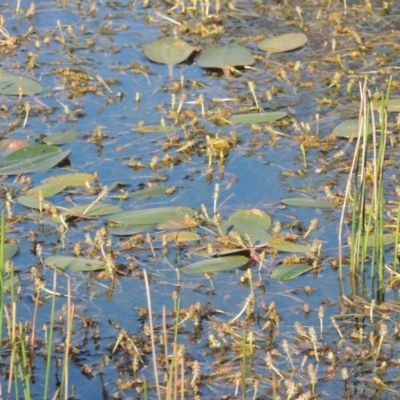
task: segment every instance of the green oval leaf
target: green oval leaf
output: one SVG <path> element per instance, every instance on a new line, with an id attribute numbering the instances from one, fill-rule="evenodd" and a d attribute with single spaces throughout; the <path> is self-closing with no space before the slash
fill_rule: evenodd
<path id="1" fill-rule="evenodd" d="M 295 264 L 291 265 L 281 265 L 271 271 L 270 277 L 273 279 L 278 280 L 291 280 L 313 269 L 312 265 L 302 264 Z"/>
<path id="2" fill-rule="evenodd" d="M 336 204 L 327 200 L 321 200 L 304 197 L 299 198 L 293 197 L 291 198 L 285 198 L 281 200 L 282 203 L 289 206 L 293 206 L 307 208 L 334 208 Z"/>
<path id="3" fill-rule="evenodd" d="M 4 260 L 9 260 L 16 254 L 18 250 L 18 246 L 16 244 L 12 243 L 10 244 L 5 244 L 4 249 Z"/>
<path id="4" fill-rule="evenodd" d="M 250 236 L 253 246 L 259 246 L 264 244 L 271 239 L 271 234 L 267 230 L 271 225 L 271 217 L 263 211 L 258 209 L 251 209 L 249 210 L 239 210 L 229 216 L 228 221 L 223 221 L 220 225 L 223 231 L 227 236 L 231 232 L 235 232 L 244 238 L 246 234 Z"/>
<path id="5" fill-rule="evenodd" d="M 307 42 L 307 36 L 302 33 L 288 33 L 269 38 L 267 38 L 258 43 L 259 49 L 264 51 L 271 52 L 285 52 L 294 50 L 304 46 Z"/>
<path id="6" fill-rule="evenodd" d="M 171 65 L 177 64 L 182 62 L 188 58 L 193 51 L 193 48 L 189 44 L 182 40 L 178 38 L 162 38 L 146 45 L 143 51 L 146 57 L 150 60 L 157 63 Z"/>
<path id="7" fill-rule="evenodd" d="M 43 89 L 42 85 L 38 82 L 30 78 L 23 76 L 7 72 L 3 70 L 0 70 L 0 94 L 9 95 L 14 95 L 19 96 L 20 94 L 25 95 L 33 95 L 38 93 L 42 91 Z"/>
<path id="8" fill-rule="evenodd" d="M 100 260 L 96 260 L 84 258 L 80 258 L 64 256 L 52 256 L 44 258 L 44 263 L 48 265 L 54 264 L 58 269 L 69 271 L 77 271 L 86 272 L 105 269 L 106 267 L 106 262 Z"/>
<path id="9" fill-rule="evenodd" d="M 231 67 L 238 66 L 242 66 L 253 65 L 255 61 L 253 56 L 249 50 L 244 47 L 234 43 L 234 44 L 215 46 L 205 50 L 201 54 L 197 61 L 200 66 L 206 68 L 216 68 L 225 69 Z"/>
<path id="10" fill-rule="evenodd" d="M 301 253 L 305 253 L 309 251 L 311 246 L 294 243 L 280 238 L 275 238 L 270 240 L 267 244 L 268 247 L 271 247 L 279 251 L 286 252 Z"/>
<path id="11" fill-rule="evenodd" d="M 197 241 L 201 240 L 201 236 L 198 233 L 194 232 L 186 231 L 182 231 L 180 232 L 169 232 L 165 234 L 160 234 L 156 236 L 156 240 L 158 240 L 163 241 L 164 239 L 168 242 L 178 242 L 180 243 L 193 241 Z"/>
<path id="12" fill-rule="evenodd" d="M 97 203 L 91 206 L 91 204 L 83 205 L 77 205 L 69 210 L 72 214 L 76 213 L 77 214 L 88 216 L 100 216 L 114 214 L 118 213 L 122 211 L 121 207 L 114 205 Z"/>
<path id="13" fill-rule="evenodd" d="M 76 174 L 71 174 L 57 175 L 49 177 L 44 180 L 45 183 L 53 183 L 64 184 L 68 186 L 85 185 L 86 183 L 90 183 L 94 181 L 95 177 L 92 175 L 85 173 L 74 173 Z"/>
<path id="14" fill-rule="evenodd" d="M 207 273 L 220 272 L 235 269 L 241 267 L 245 265 L 249 262 L 248 258 L 244 256 L 227 256 L 229 257 L 215 258 L 209 259 L 194 263 L 186 266 L 180 269 L 180 271 L 190 274 L 200 274 Z"/>
<path id="15" fill-rule="evenodd" d="M 351 119 L 343 121 L 341 123 L 336 126 L 333 130 L 333 134 L 339 137 L 349 138 L 352 137 L 358 137 L 361 133 L 361 136 L 364 132 L 359 130 L 359 123 L 358 119 Z M 368 134 L 372 133 L 371 132 L 371 126 L 369 126 L 369 129 Z"/>
<path id="16" fill-rule="evenodd" d="M 55 146 L 43 145 L 32 145 L 34 146 L 29 146 L 16 151 L 0 159 L 0 165 L 3 165 L 0 169 L 0 174 L 5 175 L 16 175 L 20 173 L 25 173 L 44 172 L 49 170 L 64 159 L 70 154 L 70 150 L 64 151 Z"/>
<path id="17" fill-rule="evenodd" d="M 367 246 L 370 247 L 379 246 L 380 244 L 381 239 L 384 246 L 389 245 L 395 243 L 396 239 L 395 235 L 390 233 L 383 234 L 382 237 L 380 237 L 376 238 L 373 232 L 369 234 L 367 242 Z"/>
<path id="18" fill-rule="evenodd" d="M 4 139 L 0 140 L 0 150 L 1 152 L 10 153 L 25 147 L 29 146 L 29 142 L 25 140 L 15 139 Z"/>
<path id="19" fill-rule="evenodd" d="M 42 139 L 44 143 L 49 144 L 56 145 L 60 145 L 69 143 L 75 140 L 79 137 L 79 132 L 72 128 L 67 130 L 59 131 L 53 134 L 49 135 L 46 136 Z"/>
<path id="20" fill-rule="evenodd" d="M 61 192 L 66 189 L 67 185 L 63 184 L 53 183 L 49 183 L 45 184 L 39 185 L 30 189 L 26 192 L 26 196 L 34 197 L 38 197 L 41 192 L 43 197 L 49 197 L 56 194 Z"/>
<path id="21" fill-rule="evenodd" d="M 41 209 L 43 210 L 48 206 L 53 205 L 52 203 L 46 200 L 43 200 L 41 204 L 40 203 L 38 197 L 24 196 L 19 196 L 17 199 L 18 203 L 28 208 L 36 209 L 37 210 Z"/>
<path id="22" fill-rule="evenodd" d="M 279 112 L 274 112 L 252 113 L 232 115 L 228 120 L 231 124 L 249 124 L 264 123 L 276 121 L 281 119 L 287 116 L 287 113 L 278 111 Z"/>
<path id="23" fill-rule="evenodd" d="M 109 221 L 115 223 L 119 224 L 132 225 L 148 225 L 160 223 L 170 219 L 183 218 L 187 215 L 193 216 L 195 213 L 195 209 L 188 207 L 164 207 L 162 208 L 157 208 L 137 210 L 125 212 L 120 213 L 110 217 Z"/>

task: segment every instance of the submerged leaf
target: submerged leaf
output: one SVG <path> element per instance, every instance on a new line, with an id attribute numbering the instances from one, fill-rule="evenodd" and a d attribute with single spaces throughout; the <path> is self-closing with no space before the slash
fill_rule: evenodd
<path id="1" fill-rule="evenodd" d="M 304 197 L 293 197 L 291 198 L 285 198 L 281 200 L 282 203 L 289 206 L 294 206 L 308 208 L 334 208 L 336 204 L 332 202 L 327 200 L 323 200 L 315 199 Z"/>
<path id="2" fill-rule="evenodd" d="M 30 78 L 0 70 L 0 94 L 9 95 L 17 95 L 15 96 L 24 95 L 33 95 L 38 93 L 42 91 L 43 89 L 42 85 L 38 82 Z"/>
<path id="3" fill-rule="evenodd" d="M 231 256 L 218 258 L 214 258 L 205 260 L 188 265 L 180 269 L 180 271 L 190 274 L 200 274 L 207 273 L 220 272 L 238 268 L 245 265 L 250 261 L 247 257 L 238 255 L 240 256 Z"/>
<path id="4" fill-rule="evenodd" d="M 224 69 L 236 66 L 245 66 L 254 64 L 255 61 L 253 56 L 249 50 L 244 47 L 234 43 L 234 44 L 215 46 L 205 50 L 201 54 L 197 61 L 200 66 L 206 68 L 217 68 Z"/>
<path id="5" fill-rule="evenodd" d="M 0 151 L 4 153 L 10 153 L 25 147 L 29 146 L 29 142 L 25 140 L 17 139 L 4 139 L 0 140 Z"/>
<path id="6" fill-rule="evenodd" d="M 108 233 L 118 236 L 132 236 L 146 231 L 150 229 L 154 226 L 154 224 L 146 225 L 118 225 L 108 224 L 107 229 Z"/>
<path id="7" fill-rule="evenodd" d="M 129 194 L 129 197 L 134 198 L 149 198 L 164 195 L 166 194 L 167 187 L 157 186 L 155 187 L 151 187 L 140 190 L 138 190 Z"/>
<path id="8" fill-rule="evenodd" d="M 285 52 L 294 50 L 304 46 L 307 42 L 307 36 L 302 33 L 288 33 L 269 38 L 267 38 L 258 43 L 259 49 L 264 51 L 271 52 Z"/>
<path id="9" fill-rule="evenodd" d="M 291 280 L 313 269 L 313 265 L 303 264 L 294 264 L 292 265 L 281 265 L 276 268 L 271 272 L 270 276 L 272 279 L 279 280 Z"/>
<path id="10" fill-rule="evenodd" d="M 84 258 L 71 257 L 65 256 L 51 256 L 44 259 L 44 263 L 48 265 L 54 264 L 58 268 L 62 270 L 73 271 L 89 272 L 90 271 L 101 270 L 106 268 L 106 262 L 100 260 L 96 260 Z"/>
<path id="11" fill-rule="evenodd" d="M 231 124 L 249 124 L 264 123 L 276 121 L 281 119 L 287 116 L 287 113 L 278 111 L 279 112 L 274 112 L 252 113 L 232 115 L 228 120 Z"/>
<path id="12" fill-rule="evenodd" d="M 194 50 L 189 44 L 182 40 L 178 38 L 163 38 L 155 41 L 146 45 L 143 51 L 146 57 L 152 61 L 157 63 L 171 65 L 177 64 L 182 62 L 186 60 Z"/>

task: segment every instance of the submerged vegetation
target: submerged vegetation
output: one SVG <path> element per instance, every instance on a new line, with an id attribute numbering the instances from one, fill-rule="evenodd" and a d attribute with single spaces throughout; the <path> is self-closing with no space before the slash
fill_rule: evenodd
<path id="1" fill-rule="evenodd" d="M 84 398 L 88 390 L 94 398 L 190 399 L 211 398 L 286 399 L 395 398 L 398 392 L 399 328 L 398 314 L 400 203 L 398 168 L 400 112 L 398 69 L 399 7 L 393 2 L 343 1 L 258 1 L 94 2 L 63 1 L 0 5 L 0 114 L 1 120 L 0 167 L 3 214 L 0 245 L 1 319 L 0 398 Z"/>

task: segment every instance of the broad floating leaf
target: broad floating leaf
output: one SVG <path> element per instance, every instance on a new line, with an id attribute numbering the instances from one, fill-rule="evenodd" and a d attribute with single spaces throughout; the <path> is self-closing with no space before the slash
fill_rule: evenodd
<path id="1" fill-rule="evenodd" d="M 368 237 L 367 244 L 368 247 L 378 246 L 380 245 L 380 241 L 382 238 L 382 242 L 384 246 L 394 244 L 396 240 L 396 238 L 394 234 L 390 233 L 383 234 L 382 237 L 378 237 L 376 240 L 374 233 L 370 233 Z"/>
<path id="2" fill-rule="evenodd" d="M 43 210 L 47 207 L 53 205 L 52 203 L 46 200 L 43 200 L 40 204 L 38 197 L 26 196 L 19 196 L 17 199 L 18 203 L 28 208 L 30 208 L 38 210 L 42 209 Z"/>
<path id="3" fill-rule="evenodd" d="M 38 82 L 30 78 L 23 76 L 7 72 L 3 70 L 0 70 L 0 94 L 9 95 L 14 95 L 19 96 L 20 94 L 25 95 L 33 95 L 38 93 L 42 91 L 43 89 L 42 85 Z"/>
<path id="4" fill-rule="evenodd" d="M 358 137 L 359 135 L 363 135 L 363 130 L 359 131 L 359 120 L 357 119 L 351 119 L 343 121 L 341 123 L 336 126 L 333 130 L 333 134 L 339 137 L 349 138 L 350 137 Z M 369 124 L 368 133 L 369 135 L 371 132 L 371 127 Z"/>
<path id="5" fill-rule="evenodd" d="M 89 183 L 93 182 L 96 178 L 94 176 L 86 173 L 74 173 L 76 174 L 71 174 L 57 175 L 49 177 L 44 180 L 45 183 L 53 183 L 64 184 L 68 186 L 84 185 L 88 182 Z"/>
<path id="6" fill-rule="evenodd" d="M 157 63 L 171 65 L 177 64 L 182 62 L 186 60 L 194 50 L 189 44 L 182 40 L 178 38 L 162 38 L 146 45 L 143 51 L 146 57 L 150 60 Z"/>
<path id="7" fill-rule="evenodd" d="M 97 203 L 91 206 L 91 204 L 83 205 L 77 205 L 69 210 L 72 214 L 78 214 L 88 216 L 100 216 L 114 214 L 118 213 L 122 211 L 121 207 L 114 205 Z"/>
<path id="8" fill-rule="evenodd" d="M 271 271 L 270 277 L 273 279 L 278 280 L 291 280 L 313 269 L 312 265 L 304 264 L 295 264 L 291 265 L 281 265 Z"/>
<path id="9" fill-rule="evenodd" d="M 4 260 L 9 260 L 16 254 L 18 250 L 18 246 L 16 244 L 12 243 L 10 244 L 5 244 L 4 249 Z"/>
<path id="10" fill-rule="evenodd" d="M 214 258 L 205 260 L 188 265 L 180 269 L 180 271 L 190 274 L 200 274 L 207 273 L 220 272 L 235 269 L 245 265 L 250 261 L 247 257 L 238 255 L 240 256 L 231 256 L 218 258 Z"/>
<path id="11" fill-rule="evenodd" d="M 173 126 L 151 125 L 146 125 L 142 126 L 138 125 L 138 126 L 132 128 L 133 131 L 136 131 L 142 133 L 168 133 L 176 131 L 178 128 Z"/>
<path id="12" fill-rule="evenodd" d="M 336 206 L 333 202 L 326 200 L 321 200 L 304 197 L 293 197 L 291 198 L 285 198 L 281 200 L 282 203 L 289 206 L 293 206 L 307 208 L 333 208 Z"/>
<path id="13" fill-rule="evenodd" d="M 45 136 L 42 140 L 43 140 L 43 142 L 47 144 L 58 145 L 66 144 L 72 142 L 78 138 L 79 136 L 79 132 L 73 128 L 71 129 L 65 130 L 57 132 L 53 134 Z"/>
<path id="14" fill-rule="evenodd" d="M 129 194 L 129 197 L 134 198 L 149 198 L 164 195 L 166 194 L 167 187 L 157 186 L 155 187 L 151 187 L 140 190 L 138 190 Z"/>
<path id="15" fill-rule="evenodd" d="M 53 183 L 48 183 L 46 184 L 42 184 L 37 186 L 30 189 L 26 192 L 26 196 L 34 197 L 38 197 L 41 193 L 43 197 L 49 197 L 56 194 L 61 192 L 66 189 L 67 185 L 63 184 Z"/>
<path id="16" fill-rule="evenodd" d="M 258 43 L 259 49 L 268 52 L 285 52 L 294 50 L 304 46 L 307 42 L 307 36 L 302 33 L 288 33 L 269 38 L 267 38 Z"/>
<path id="17" fill-rule="evenodd" d="M 44 172 L 49 170 L 64 159 L 70 154 L 70 150 L 65 151 L 61 151 L 61 149 L 55 146 L 43 145 L 32 145 L 34 146 L 29 146 L 16 151 L 0 159 L 0 175 L 16 175 L 20 173 L 27 173 Z"/>
<path id="18" fill-rule="evenodd" d="M 146 209 L 123 212 L 110 217 L 109 221 L 113 223 L 128 225 L 154 225 L 158 223 L 161 223 L 170 219 L 183 218 L 187 215 L 192 216 L 195 214 L 195 209 L 188 207 L 165 207 L 159 208 Z"/>
<path id="19" fill-rule="evenodd" d="M 146 231 L 150 229 L 154 226 L 154 224 L 146 225 L 116 225 L 108 224 L 107 228 L 108 232 L 109 233 L 118 236 L 132 236 Z"/>
<path id="20" fill-rule="evenodd" d="M 228 221 L 224 221 L 220 224 L 221 228 L 228 236 L 230 232 L 235 232 L 243 238 L 248 234 L 254 246 L 258 246 L 263 245 L 271 239 L 271 234 L 267 230 L 271 225 L 271 217 L 263 211 L 258 209 L 253 209 L 249 210 L 240 210 L 234 213 L 229 217 Z"/>
<path id="21" fill-rule="evenodd" d="M 233 115 L 227 120 L 233 124 L 249 124 L 264 123 L 276 121 L 281 119 L 287 116 L 286 112 L 276 111 L 278 112 L 249 113 L 245 114 L 239 114 Z"/>
<path id="22" fill-rule="evenodd" d="M 390 99 L 388 100 L 387 109 L 388 112 L 400 112 L 400 99 L 398 98 L 394 98 L 396 99 Z"/>
<path id="23" fill-rule="evenodd" d="M 270 240 L 267 244 L 268 247 L 271 247 L 279 251 L 286 252 L 301 253 L 305 253 L 309 251 L 311 246 L 294 243 L 280 238 L 275 238 Z"/>
<path id="24" fill-rule="evenodd" d="M 71 271 L 77 271 L 86 272 L 105 269 L 106 267 L 106 262 L 100 260 L 96 260 L 84 258 L 80 258 L 64 256 L 51 256 L 44 259 L 44 263 L 48 265 L 54 264 L 58 268 L 62 270 Z"/>
<path id="25" fill-rule="evenodd" d="M 255 61 L 253 56 L 249 50 L 244 47 L 234 43 L 234 44 L 215 46 L 210 48 L 203 51 L 197 61 L 200 66 L 206 68 L 216 68 L 225 69 L 236 66 L 242 66 L 253 65 Z"/>
<path id="26" fill-rule="evenodd" d="M 175 230 L 192 228 L 197 226 L 198 225 L 196 221 L 192 219 L 180 218 L 176 218 L 178 219 L 170 219 L 163 222 L 157 225 L 156 228 L 158 230 Z"/>

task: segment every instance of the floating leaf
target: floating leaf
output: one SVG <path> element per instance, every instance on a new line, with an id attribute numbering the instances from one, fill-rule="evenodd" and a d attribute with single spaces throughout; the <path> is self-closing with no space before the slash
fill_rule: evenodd
<path id="1" fill-rule="evenodd" d="M 132 236 L 146 231 L 150 229 L 154 226 L 154 224 L 146 225 L 116 225 L 108 224 L 107 228 L 108 232 L 109 233 L 118 236 Z"/>
<path id="2" fill-rule="evenodd" d="M 3 282 L 3 290 L 6 292 L 10 292 L 12 288 L 12 282 L 11 275 L 8 273 L 4 275 Z M 19 281 L 19 279 L 17 275 L 15 273 L 13 278 L 14 288 L 18 285 Z"/>
<path id="3" fill-rule="evenodd" d="M 336 126 L 333 130 L 333 134 L 337 136 L 346 138 L 353 137 L 358 137 L 360 133 L 362 136 L 363 132 L 359 130 L 359 123 L 358 119 L 350 119 L 342 122 Z M 369 128 L 368 132 L 370 135 L 371 131 L 371 127 L 369 124 Z"/>
<path id="4" fill-rule="evenodd" d="M 281 265 L 271 271 L 270 277 L 273 279 L 278 280 L 291 280 L 313 269 L 313 265 L 303 264 L 295 264 L 291 265 Z"/>
<path id="5" fill-rule="evenodd" d="M 49 170 L 64 159 L 70 154 L 70 150 L 66 151 L 61 151 L 61 149 L 55 146 L 43 145 L 33 145 L 18 150 L 0 159 L 0 166 L 1 164 L 0 173 L 2 175 L 16 175 L 20 173 L 25 173 L 44 172 Z"/>
<path id="6" fill-rule="evenodd" d="M 92 206 L 90 204 L 82 205 L 77 205 L 70 209 L 71 215 L 76 214 L 88 216 L 100 216 L 114 214 L 118 213 L 122 211 L 121 207 L 114 205 L 97 203 Z"/>
<path id="7" fill-rule="evenodd" d="M 200 66 L 206 68 L 216 68 L 225 69 L 236 66 L 245 66 L 254 64 L 255 61 L 253 56 L 249 50 L 244 47 L 234 43 L 235 44 L 215 46 L 205 50 L 201 54 L 197 61 Z"/>
<path id="8" fill-rule="evenodd" d="M 0 140 L 0 151 L 6 153 L 10 153 L 25 147 L 29 146 L 29 142 L 25 140 L 15 139 L 4 139 Z"/>
<path id="9" fill-rule="evenodd" d="M 49 183 L 45 184 L 39 185 L 30 189 L 26 192 L 26 196 L 34 197 L 38 197 L 40 193 L 44 197 L 49 197 L 56 194 L 61 192 L 66 189 L 67 185 L 63 184 L 53 183 Z"/>
<path id="10" fill-rule="evenodd" d="M 20 94 L 25 95 L 33 95 L 38 93 L 42 91 L 43 89 L 42 85 L 38 82 L 30 78 L 0 70 L 0 94 L 9 95 L 15 95 L 19 96 Z"/>
<path id="11" fill-rule="evenodd" d="M 252 113 L 232 115 L 228 120 L 231 124 L 249 124 L 264 123 L 276 121 L 281 119 L 287 116 L 286 112 L 276 111 L 278 112 L 274 112 Z"/>
<path id="12" fill-rule="evenodd" d="M 85 185 L 86 183 L 90 183 L 94 181 L 95 177 L 92 175 L 85 173 L 74 173 L 76 174 L 71 174 L 57 175 L 49 177 L 44 180 L 45 183 L 55 183 L 64 184 L 68 186 Z"/>
<path id="13" fill-rule="evenodd" d="M 184 218 L 186 215 L 193 216 L 195 212 L 194 208 L 186 207 L 166 207 L 162 208 L 157 208 L 137 210 L 119 213 L 111 217 L 108 221 L 115 223 L 129 225 L 147 225 L 161 223 L 170 219 L 180 218 Z"/>
<path id="14" fill-rule="evenodd" d="M 389 99 L 387 105 L 387 111 L 390 112 L 400 112 L 400 100 L 399 98 L 395 98 L 393 99 Z"/>
<path id="15" fill-rule="evenodd" d="M 321 200 L 304 197 L 293 197 L 291 198 L 285 198 L 281 200 L 282 203 L 289 206 L 293 206 L 307 208 L 334 208 L 336 204 L 332 202 L 327 200 Z"/>
<path id="16" fill-rule="evenodd" d="M 288 33 L 269 38 L 267 38 L 258 43 L 259 49 L 268 52 L 285 52 L 294 50 L 304 46 L 307 42 L 307 36 L 302 33 Z"/>
<path id="17" fill-rule="evenodd" d="M 253 245 L 256 246 L 262 245 L 269 241 L 272 235 L 267 230 L 271 225 L 271 218 L 268 214 L 261 210 L 255 209 L 249 210 L 240 210 L 234 213 L 229 217 L 228 221 L 224 221 L 220 224 L 221 228 L 228 236 L 230 232 L 236 232 L 244 238 L 246 234 L 250 237 Z"/>
<path id="18" fill-rule="evenodd" d="M 42 209 L 43 210 L 47 207 L 53 205 L 52 203 L 46 200 L 43 200 L 40 204 L 38 197 L 26 196 L 19 196 L 17 199 L 18 203 L 28 208 L 30 208 L 38 210 Z"/>
<path id="19" fill-rule="evenodd" d="M 176 218 L 178 219 L 170 219 L 159 224 L 156 227 L 157 230 L 175 230 L 192 228 L 198 226 L 197 222 L 192 219 L 180 218 Z"/>
<path id="20" fill-rule="evenodd" d="M 100 260 L 96 260 L 84 258 L 80 258 L 64 256 L 51 256 L 44 259 L 44 263 L 48 265 L 54 264 L 58 268 L 62 270 L 73 271 L 89 272 L 90 271 L 101 270 L 106 268 L 106 262 Z"/>
<path id="21" fill-rule="evenodd" d="M 218 258 L 214 258 L 205 260 L 188 265 L 180 269 L 180 271 L 190 274 L 200 274 L 207 273 L 220 272 L 235 269 L 245 265 L 250 261 L 247 257 L 238 255 L 240 256 L 231 256 Z"/>
<path id="22" fill-rule="evenodd" d="M 53 134 L 45 136 L 42 140 L 43 140 L 43 142 L 47 144 L 60 145 L 64 144 L 69 143 L 75 140 L 79 137 L 79 132 L 73 128 L 71 129 L 65 130 L 57 132 Z"/>
<path id="23" fill-rule="evenodd" d="M 172 242 L 172 241 L 181 243 L 183 242 L 198 241 L 202 238 L 201 237 L 198 233 L 194 232 L 183 231 L 179 232 L 169 232 L 165 234 L 161 234 L 156 237 L 156 239 L 162 241 L 166 240 L 168 242 Z"/>
<path id="24" fill-rule="evenodd" d="M 148 198 L 164 195 L 166 194 L 167 187 L 157 186 L 155 187 L 151 187 L 136 191 L 129 194 L 129 197 L 136 198 Z"/>
<path id="25" fill-rule="evenodd" d="M 142 126 L 138 125 L 138 126 L 132 128 L 133 131 L 136 131 L 142 133 L 168 133 L 173 132 L 177 130 L 177 127 L 171 126 L 154 125 Z"/>
<path id="26" fill-rule="evenodd" d="M 286 252 L 301 253 L 305 253 L 309 251 L 311 246 L 294 243 L 280 238 L 272 238 L 267 244 L 268 247 L 271 247 L 279 251 Z"/>
<path id="27" fill-rule="evenodd" d="M 171 65 L 177 64 L 182 62 L 188 58 L 193 51 L 193 48 L 189 44 L 182 40 L 178 38 L 163 38 L 155 41 L 146 45 L 143 51 L 146 57 L 152 61 L 157 63 Z"/>
<path id="28" fill-rule="evenodd" d="M 396 238 L 394 234 L 389 233 L 383 234 L 380 238 L 380 236 L 376 238 L 374 234 L 375 233 L 370 233 L 367 241 L 367 245 L 368 247 L 379 246 L 380 244 L 381 239 L 384 246 L 393 244 L 396 240 Z"/>
<path id="29" fill-rule="evenodd" d="M 9 260 L 16 254 L 18 250 L 18 246 L 16 244 L 12 243 L 10 244 L 5 244 L 4 249 L 4 260 Z"/>

